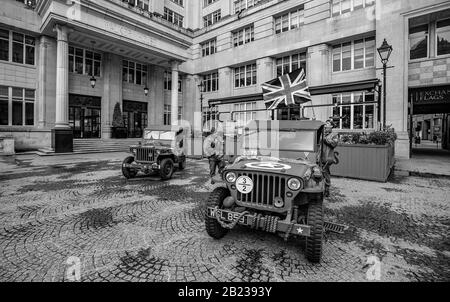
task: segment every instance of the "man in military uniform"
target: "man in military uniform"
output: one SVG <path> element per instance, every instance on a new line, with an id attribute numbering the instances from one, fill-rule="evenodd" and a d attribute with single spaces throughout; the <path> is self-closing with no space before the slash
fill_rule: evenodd
<path id="1" fill-rule="evenodd" d="M 218 170 L 219 174 L 225 165 L 223 158 L 224 154 L 223 153 L 223 145 L 224 143 L 222 133 L 218 131 L 213 127 L 211 130 L 211 134 L 205 139 L 203 147 L 206 155 L 209 161 L 211 184 L 215 183 L 214 177 L 216 174 L 216 170 Z"/>
<path id="2" fill-rule="evenodd" d="M 339 164 L 339 161 L 337 157 L 338 153 L 334 151 L 338 144 L 338 135 L 331 130 L 336 126 L 332 118 L 331 118 L 326 121 L 324 136 L 324 143 L 322 155 L 323 173 L 325 181 L 325 197 L 329 197 L 329 190 L 331 183 L 331 177 L 330 166 L 333 164 Z"/>

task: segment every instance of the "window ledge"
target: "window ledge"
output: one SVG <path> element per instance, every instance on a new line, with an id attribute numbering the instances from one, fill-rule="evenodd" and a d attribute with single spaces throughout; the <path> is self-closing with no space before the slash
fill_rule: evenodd
<path id="1" fill-rule="evenodd" d="M 28 64 L 25 64 L 13 62 L 0 60 L 0 63 L 2 63 L 15 66 L 28 68 L 32 69 L 36 69 L 36 64 L 32 65 Z"/>
<path id="2" fill-rule="evenodd" d="M 354 69 L 342 71 L 332 71 L 332 73 L 333 75 L 338 74 L 342 74 L 361 71 L 375 70 L 375 66 L 371 66 L 373 67 L 367 67 L 358 69 Z"/>
<path id="3" fill-rule="evenodd" d="M 408 63 L 420 63 L 428 61 L 433 61 L 442 59 L 446 59 L 450 58 L 450 54 L 445 54 L 447 55 L 442 55 L 434 57 L 423 58 L 410 60 L 409 59 Z"/>

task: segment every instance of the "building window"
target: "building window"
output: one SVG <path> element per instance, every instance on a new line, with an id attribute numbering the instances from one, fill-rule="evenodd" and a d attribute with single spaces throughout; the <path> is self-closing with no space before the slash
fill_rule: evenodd
<path id="1" fill-rule="evenodd" d="M 165 71 L 164 74 L 164 89 L 167 90 L 172 90 L 172 72 L 168 71 Z M 178 87 L 178 91 L 181 92 L 182 92 L 182 80 L 180 74 L 179 76 Z"/>
<path id="2" fill-rule="evenodd" d="M 254 42 L 254 26 L 253 24 L 249 26 L 241 29 L 232 33 L 233 39 L 233 43 L 234 47 L 252 42 L 253 40 Z"/>
<path id="3" fill-rule="evenodd" d="M 9 61 L 9 31 L 1 29 L 0 30 L 0 60 L 5 61 Z"/>
<path id="4" fill-rule="evenodd" d="M 256 102 L 246 102 L 248 103 L 244 103 L 234 104 L 233 111 L 235 112 L 233 117 L 237 124 L 237 126 L 244 126 L 248 124 L 251 121 L 256 119 L 256 111 L 252 111 L 252 110 L 256 110 Z M 239 111 L 247 111 L 245 112 L 237 112 Z"/>
<path id="5" fill-rule="evenodd" d="M 362 39 L 344 43 L 333 46 L 332 56 L 333 60 L 333 72 L 343 71 L 355 69 L 359 69 L 373 67 L 375 66 L 375 37 L 370 38 Z"/>
<path id="6" fill-rule="evenodd" d="M 409 31 L 410 55 L 411 60 L 423 58 L 428 58 L 428 48 L 429 28 L 428 24 L 423 24 L 421 25 L 410 26 Z"/>
<path id="7" fill-rule="evenodd" d="M 164 16 L 163 18 L 170 22 L 180 27 L 183 27 L 183 23 L 184 17 L 181 15 L 165 7 L 164 10 Z"/>
<path id="8" fill-rule="evenodd" d="M 213 3 L 217 1 L 218 0 L 204 0 L 203 3 L 203 7 L 206 7 Z"/>
<path id="9" fill-rule="evenodd" d="M 221 10 L 218 10 L 214 12 L 207 15 L 203 17 L 204 27 L 210 26 L 216 23 L 221 20 Z"/>
<path id="10" fill-rule="evenodd" d="M 27 89 L 14 87 L 0 86 L 0 125 L 27 126 L 33 126 L 34 124 L 35 90 L 31 89 Z M 10 88 L 12 97 L 10 102 L 9 93 Z M 9 112 L 11 112 L 11 121 L 9 118 Z M 11 103 L 11 108 L 8 104 Z"/>
<path id="11" fill-rule="evenodd" d="M 219 90 L 219 80 L 218 73 L 216 72 L 214 73 L 203 75 L 202 81 L 204 86 L 204 92 L 208 92 L 217 91 Z"/>
<path id="12" fill-rule="evenodd" d="M 375 113 L 375 104 L 364 104 L 368 102 L 374 102 L 374 94 L 365 92 L 355 92 L 353 93 L 333 95 L 333 104 L 350 104 L 333 108 L 333 115 L 342 117 L 337 128 L 343 130 L 351 130 L 358 129 L 363 130 L 374 129 L 376 120 Z"/>
<path id="13" fill-rule="evenodd" d="M 136 7 L 144 10 L 147 11 L 149 10 L 149 0 L 122 0 L 122 2 L 129 3 L 127 4 L 133 7 Z"/>
<path id="14" fill-rule="evenodd" d="M 374 4 L 376 0 L 331 0 L 331 10 L 332 16 L 335 16 L 347 13 L 348 12 L 361 8 L 370 6 Z"/>
<path id="15" fill-rule="evenodd" d="M 244 66 L 238 67 L 234 69 L 235 81 L 235 88 L 244 87 L 254 85 L 256 85 L 257 81 L 256 64 L 252 64 Z"/>
<path id="16" fill-rule="evenodd" d="M 170 0 L 173 2 L 183 7 L 184 7 L 184 3 L 183 2 L 185 1 L 181 0 Z"/>
<path id="17" fill-rule="evenodd" d="M 264 0 L 236 0 L 238 1 L 234 1 L 234 5 L 235 11 L 234 9 L 235 14 L 239 13 L 241 11 L 249 8 L 254 6 Z"/>
<path id="18" fill-rule="evenodd" d="M 450 54 L 450 17 L 449 19 L 441 20 L 442 21 L 437 21 L 436 26 L 436 30 L 437 50 L 437 54 L 438 56 L 442 55 L 446 55 Z"/>
<path id="19" fill-rule="evenodd" d="M 299 53 L 301 54 L 297 54 L 276 59 L 276 71 L 277 77 L 281 76 L 281 75 L 289 73 L 301 67 L 305 70 L 305 74 L 306 72 L 306 53 Z"/>
<path id="20" fill-rule="evenodd" d="M 204 57 L 210 55 L 211 55 L 217 52 L 216 43 L 216 39 L 215 39 L 202 43 L 201 44 L 202 52 L 202 56 Z"/>
<path id="21" fill-rule="evenodd" d="M 300 8 L 296 9 L 274 18 L 275 28 L 275 33 L 277 34 L 298 28 L 300 27 L 300 25 L 304 23 L 304 9 L 303 4 Z"/>
<path id="22" fill-rule="evenodd" d="M 125 60 L 123 60 L 123 81 L 128 83 L 146 86 L 147 84 L 147 78 L 148 72 L 147 65 L 129 61 Z"/>
<path id="23" fill-rule="evenodd" d="M 69 72 L 74 73 L 87 75 L 92 76 L 92 75 L 97 76 L 101 76 L 101 62 L 102 58 L 100 53 L 98 53 L 80 48 L 73 47 L 69 47 Z"/>
<path id="24" fill-rule="evenodd" d="M 31 65 L 35 65 L 35 39 L 34 37 L 15 32 L 7 31 L 9 30 L 0 29 L 0 60 L 5 61 L 10 61 L 16 63 Z M 9 57 L 11 52 L 11 58 Z"/>
<path id="25" fill-rule="evenodd" d="M 165 103 L 164 108 L 164 125 L 171 125 L 171 105 L 166 105 Z M 178 120 L 182 120 L 182 112 L 183 108 L 184 107 L 180 106 L 178 108 Z"/>
<path id="26" fill-rule="evenodd" d="M 8 125 L 9 117 L 9 90 L 7 86 L 0 86 L 0 125 Z"/>

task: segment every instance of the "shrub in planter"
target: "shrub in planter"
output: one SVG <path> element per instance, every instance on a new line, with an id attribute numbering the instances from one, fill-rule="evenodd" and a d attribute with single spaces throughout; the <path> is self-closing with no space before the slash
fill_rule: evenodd
<path id="1" fill-rule="evenodd" d="M 117 102 L 115 105 L 113 114 L 112 129 L 112 137 L 115 138 L 127 138 L 127 129 L 124 125 L 124 122 L 120 106 L 121 105 Z"/>

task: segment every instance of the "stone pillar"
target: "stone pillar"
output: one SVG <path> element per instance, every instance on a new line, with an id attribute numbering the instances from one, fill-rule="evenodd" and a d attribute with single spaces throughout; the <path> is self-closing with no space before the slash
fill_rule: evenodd
<path id="1" fill-rule="evenodd" d="M 103 68 L 104 90 L 102 99 L 101 110 L 102 138 L 107 139 L 111 138 L 112 130 L 111 131 L 112 123 L 112 119 L 114 107 L 116 103 L 122 104 L 122 72 L 121 68 L 122 64 L 122 60 L 120 56 L 109 53 L 105 53 L 103 56 L 103 63 L 102 61 Z"/>
<path id="2" fill-rule="evenodd" d="M 329 63 L 330 61 L 330 50 L 328 44 L 319 44 L 308 48 L 307 53 L 307 64 L 306 77 L 308 86 L 313 86 L 326 85 L 331 83 L 331 71 Z M 326 121 L 332 114 L 332 107 L 315 107 L 317 108 L 305 110 L 306 117 L 311 118 L 316 118 L 317 120 Z M 305 105 L 310 105 L 331 104 L 332 100 L 330 95 L 312 96 L 312 102 Z"/>
<path id="3" fill-rule="evenodd" d="M 68 119 L 69 103 L 68 87 L 69 85 L 68 62 L 68 37 L 70 30 L 67 26 L 57 24 L 54 29 L 57 34 L 57 55 L 56 59 L 57 63 L 56 70 L 56 110 L 55 127 L 52 131 L 52 146 L 56 153 L 64 153 L 73 151 L 73 132 L 69 125 Z"/>
<path id="4" fill-rule="evenodd" d="M 233 81 L 232 76 L 232 71 L 230 67 L 223 67 L 225 68 L 221 68 L 218 70 L 219 80 L 219 87 L 220 95 L 229 96 L 233 95 L 232 94 Z"/>
<path id="5" fill-rule="evenodd" d="M 265 57 L 257 60 L 257 72 L 258 78 L 257 76 L 258 86 L 262 84 L 271 80 L 275 77 L 274 72 L 274 62 L 273 58 L 269 57 Z"/>
<path id="6" fill-rule="evenodd" d="M 46 127 L 46 107 L 47 97 L 46 90 L 48 69 L 47 65 L 48 57 L 48 50 L 49 44 L 47 36 L 41 36 L 39 44 L 39 60 L 38 64 L 39 68 L 38 89 L 38 106 L 37 110 L 38 116 L 38 128 L 42 128 Z"/>
<path id="7" fill-rule="evenodd" d="M 178 68 L 180 63 L 176 61 L 172 61 L 171 64 L 172 75 L 171 106 L 171 124 L 174 125 L 177 123 L 178 119 L 178 83 L 179 73 Z"/>
<path id="8" fill-rule="evenodd" d="M 148 124 L 151 125 L 163 125 L 164 107 L 164 68 L 156 65 L 151 65 L 149 71 L 149 86 L 148 86 L 150 90 L 149 95 L 151 107 L 148 115 L 149 119 Z"/>

